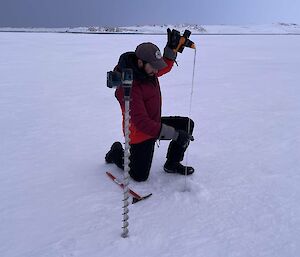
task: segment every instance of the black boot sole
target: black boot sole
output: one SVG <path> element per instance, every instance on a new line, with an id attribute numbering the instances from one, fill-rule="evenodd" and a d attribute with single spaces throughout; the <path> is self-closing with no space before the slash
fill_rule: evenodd
<path id="1" fill-rule="evenodd" d="M 187 172 L 187 174 L 184 172 L 186 171 L 182 172 L 184 173 L 172 170 L 170 170 L 164 167 L 164 170 L 166 173 L 173 174 L 186 175 L 192 175 L 194 173 L 194 169 L 192 172 Z"/>

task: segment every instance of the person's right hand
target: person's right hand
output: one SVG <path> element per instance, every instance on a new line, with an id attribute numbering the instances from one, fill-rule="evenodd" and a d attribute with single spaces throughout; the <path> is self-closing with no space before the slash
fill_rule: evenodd
<path id="1" fill-rule="evenodd" d="M 173 139 L 180 145 L 185 148 L 187 147 L 190 141 L 194 141 L 194 137 L 190 134 L 183 130 L 176 130 L 177 134 L 178 134 L 176 138 Z"/>

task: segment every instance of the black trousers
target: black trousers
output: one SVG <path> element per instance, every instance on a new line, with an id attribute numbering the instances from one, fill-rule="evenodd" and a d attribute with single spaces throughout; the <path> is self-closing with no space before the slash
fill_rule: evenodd
<path id="1" fill-rule="evenodd" d="M 150 171 L 153 157 L 156 139 L 150 139 L 143 142 L 136 144 L 130 144 L 130 169 L 129 173 L 132 178 L 137 181 L 145 181 L 149 176 Z M 180 162 L 183 160 L 186 149 L 177 143 L 176 141 L 172 140 L 169 145 L 167 156 L 167 161 L 172 162 Z M 162 117 L 161 122 L 165 124 L 173 127 L 177 130 L 183 130 L 188 132 L 189 118 L 185 117 L 173 116 L 168 117 Z M 117 166 L 123 169 L 124 168 L 123 161 L 123 156 L 119 155 L 114 162 Z M 190 119 L 190 126 L 189 133 L 192 135 L 194 127 L 194 122 Z"/>

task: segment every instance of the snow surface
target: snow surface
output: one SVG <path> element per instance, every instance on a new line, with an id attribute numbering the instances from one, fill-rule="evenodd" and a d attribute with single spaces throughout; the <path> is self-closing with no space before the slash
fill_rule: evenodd
<path id="1" fill-rule="evenodd" d="M 122 174 L 116 167 L 104 163 L 104 156 L 113 141 L 122 140 L 120 111 L 111 89 L 106 88 L 106 71 L 113 68 L 122 52 L 133 50 L 140 42 L 151 41 L 163 48 L 166 36 L 134 35 L 91 35 L 24 33 L 0 33 L 0 168 L 0 257 L 117 256 L 143 256 L 268 257 L 300 257 L 300 172 L 300 87 L 300 36 L 191 36 L 197 45 L 195 84 L 192 109 L 192 117 L 195 122 L 195 140 L 190 146 L 188 162 L 196 168 L 195 174 L 187 178 L 187 191 L 184 176 L 165 174 L 162 169 L 168 144 L 164 141 L 156 150 L 150 176 L 148 182 L 138 183 L 131 180 L 131 187 L 141 194 L 153 193 L 153 197 L 134 205 L 130 205 L 130 237 L 126 239 L 121 238 L 122 191 L 106 177 L 105 171 L 110 170 L 120 178 Z M 194 52 L 189 48 L 178 56 L 178 65 L 171 72 L 160 79 L 163 97 L 163 115 L 187 115 L 190 98 Z"/>

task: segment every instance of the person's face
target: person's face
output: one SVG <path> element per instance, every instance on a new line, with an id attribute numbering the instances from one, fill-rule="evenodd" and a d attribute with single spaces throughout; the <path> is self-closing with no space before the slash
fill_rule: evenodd
<path id="1" fill-rule="evenodd" d="M 157 74 L 158 73 L 158 69 L 153 68 L 151 65 L 152 64 L 147 63 L 144 65 L 143 66 L 143 61 L 141 59 L 140 61 L 139 59 L 138 64 L 141 69 L 143 67 L 144 71 L 150 76 L 153 76 Z"/>
<path id="2" fill-rule="evenodd" d="M 158 73 L 158 69 L 153 68 L 151 65 L 152 64 L 147 63 L 144 65 L 144 69 L 146 73 L 150 76 L 153 76 L 157 74 Z"/>

